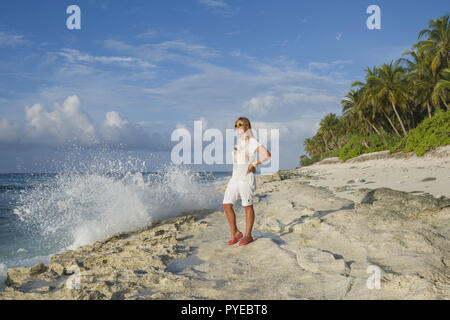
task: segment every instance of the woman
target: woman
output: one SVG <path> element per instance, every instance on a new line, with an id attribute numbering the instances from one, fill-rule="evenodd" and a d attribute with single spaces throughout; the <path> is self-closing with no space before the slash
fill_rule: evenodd
<path id="1" fill-rule="evenodd" d="M 227 245 L 232 245 L 241 240 L 239 246 L 245 245 L 252 242 L 253 238 L 251 234 L 255 216 L 253 208 L 253 198 L 256 187 L 256 182 L 254 174 L 256 171 L 256 166 L 270 159 L 271 155 L 269 151 L 260 143 L 254 137 L 251 130 L 251 124 L 248 118 L 244 117 L 239 117 L 235 123 L 236 130 L 239 135 L 239 139 L 233 151 L 233 173 L 225 192 L 223 201 L 223 205 L 231 231 L 231 238 Z M 244 235 L 239 231 L 236 225 L 236 218 L 233 206 L 237 201 L 240 196 L 246 215 L 246 230 Z M 257 151 L 262 156 L 256 161 Z"/>

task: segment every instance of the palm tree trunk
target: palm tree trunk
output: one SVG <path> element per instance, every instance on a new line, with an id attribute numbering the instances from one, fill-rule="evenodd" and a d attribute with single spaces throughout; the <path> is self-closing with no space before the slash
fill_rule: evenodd
<path id="1" fill-rule="evenodd" d="M 383 134 L 387 134 L 387 133 L 383 125 L 383 123 L 380 123 L 380 127 Z"/>
<path id="2" fill-rule="evenodd" d="M 382 111 L 383 113 L 393 129 L 394 129 L 395 133 L 399 136 L 401 136 L 390 119 L 384 111 L 383 109 Z"/>
<path id="3" fill-rule="evenodd" d="M 392 106 L 395 113 L 399 121 L 404 134 L 405 137 L 407 134 L 407 132 L 401 119 L 397 111 L 395 104 L 392 101 Z"/>
<path id="4" fill-rule="evenodd" d="M 323 135 L 322 134 L 322 139 L 324 143 L 325 149 L 326 150 L 328 150 L 328 147 L 327 142 Z"/>
<path id="5" fill-rule="evenodd" d="M 442 100 L 443 102 L 446 107 L 447 111 L 449 111 L 450 109 L 445 100 L 443 98 Z"/>
<path id="6" fill-rule="evenodd" d="M 428 115 L 430 119 L 431 117 L 431 112 L 430 108 L 429 101 L 427 101 L 427 105 Z"/>
<path id="7" fill-rule="evenodd" d="M 377 134 L 381 135 L 380 131 L 368 120 L 367 121 L 372 128 L 377 132 Z"/>

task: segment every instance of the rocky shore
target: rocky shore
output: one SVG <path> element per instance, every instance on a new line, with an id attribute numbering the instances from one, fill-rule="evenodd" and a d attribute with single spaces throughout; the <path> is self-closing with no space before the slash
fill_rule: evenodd
<path id="1" fill-rule="evenodd" d="M 256 216 L 254 231 L 255 242 L 243 247 L 227 246 L 229 230 L 223 211 L 195 211 L 139 230 L 117 234 L 101 241 L 53 256 L 48 266 L 41 264 L 31 267 L 8 269 L 5 290 L 0 293 L 0 299 L 450 299 L 450 156 L 447 147 L 423 157 L 389 157 L 384 154 L 344 163 L 326 161 L 307 167 L 280 171 L 273 175 L 257 177 L 257 192 L 254 205 Z M 246 227 L 243 207 L 236 208 L 238 225 L 242 231 Z M 225 186 L 219 186 L 216 191 L 223 193 Z"/>

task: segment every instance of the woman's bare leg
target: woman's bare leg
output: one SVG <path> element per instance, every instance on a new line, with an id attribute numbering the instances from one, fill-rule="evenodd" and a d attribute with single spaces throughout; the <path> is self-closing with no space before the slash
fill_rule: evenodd
<path id="1" fill-rule="evenodd" d="M 243 239 L 246 240 L 251 237 L 252 230 L 254 222 L 255 216 L 253 205 L 251 205 L 245 207 L 246 219 L 246 231 Z"/>
<path id="2" fill-rule="evenodd" d="M 236 216 L 232 204 L 223 204 L 223 205 L 228 222 L 230 227 L 231 233 L 231 240 L 233 240 L 240 232 L 237 227 L 236 222 Z"/>

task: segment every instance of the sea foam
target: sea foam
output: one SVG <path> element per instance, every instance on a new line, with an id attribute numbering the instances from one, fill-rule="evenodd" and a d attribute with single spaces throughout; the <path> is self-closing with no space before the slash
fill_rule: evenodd
<path id="1" fill-rule="evenodd" d="M 2 290 L 5 285 L 5 281 L 7 277 L 7 266 L 5 264 L 1 263 L 0 264 L 0 290 Z"/>
<path id="2" fill-rule="evenodd" d="M 221 196 L 211 185 L 201 184 L 197 174 L 185 168 L 169 164 L 154 174 L 144 174 L 136 170 L 136 166 L 119 160 L 99 163 L 98 157 L 85 171 L 66 170 L 45 183 L 21 194 L 19 204 L 14 211 L 26 228 L 38 238 L 43 239 L 58 251 L 65 249 L 75 249 L 118 232 L 128 231 L 147 226 L 161 220 L 179 215 L 188 210 L 205 209 L 218 209 L 221 204 Z"/>

